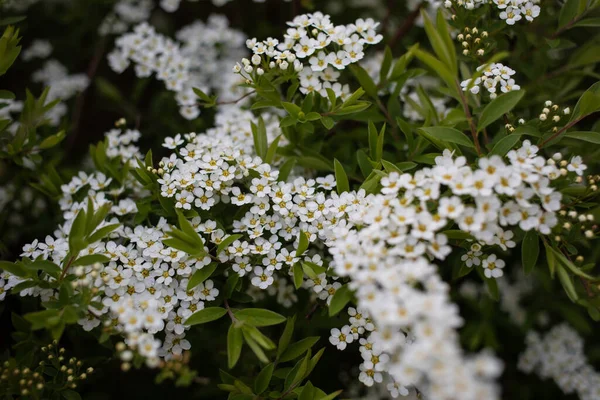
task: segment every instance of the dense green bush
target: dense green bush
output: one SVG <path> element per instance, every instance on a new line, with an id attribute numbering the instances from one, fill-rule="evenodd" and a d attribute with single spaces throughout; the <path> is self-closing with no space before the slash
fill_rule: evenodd
<path id="1" fill-rule="evenodd" d="M 361 1 L 123 0 L 0 0 L 0 225 L 2 229 L 0 275 L 1 362 L 0 393 L 4 398 L 65 399 L 145 398 L 316 399 L 350 398 L 469 399 L 600 398 L 599 344 L 594 334 L 600 318 L 599 250 L 595 245 L 600 215 L 597 167 L 600 148 L 599 1 L 461 0 L 410 2 Z"/>

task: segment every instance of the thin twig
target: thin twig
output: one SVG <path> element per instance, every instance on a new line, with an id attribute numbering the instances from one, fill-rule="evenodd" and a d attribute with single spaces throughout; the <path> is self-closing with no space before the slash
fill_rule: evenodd
<path id="1" fill-rule="evenodd" d="M 574 121 L 570 122 L 544 141 L 542 141 L 538 147 L 541 149 L 543 147 L 551 141 L 555 139 L 568 129 L 572 127 L 583 119 L 589 115 L 589 114 L 579 118 Z"/>
<path id="2" fill-rule="evenodd" d="M 465 96 L 460 85 L 457 80 L 456 83 L 461 102 L 463 106 L 463 109 L 468 120 L 471 132 L 474 142 L 476 150 L 478 155 L 481 155 L 481 149 L 477 134 L 477 131 Z"/>
<path id="3" fill-rule="evenodd" d="M 218 102 L 215 104 L 220 105 L 222 105 L 235 104 L 253 94 L 257 92 L 254 90 L 252 90 L 252 91 L 235 100 Z"/>

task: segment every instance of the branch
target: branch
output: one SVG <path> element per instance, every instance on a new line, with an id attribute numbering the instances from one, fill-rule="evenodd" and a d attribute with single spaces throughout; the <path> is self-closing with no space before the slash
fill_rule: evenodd
<path id="1" fill-rule="evenodd" d="M 541 149 L 543 147 L 551 141 L 555 139 L 568 129 L 572 127 L 583 119 L 592 114 L 590 114 L 582 116 L 574 121 L 570 122 L 544 141 L 542 141 L 538 147 Z"/>
<path id="2" fill-rule="evenodd" d="M 235 104 L 246 98 L 251 95 L 257 92 L 254 90 L 253 90 L 251 91 L 239 98 L 235 100 L 218 102 L 215 104 L 219 105 L 222 105 Z"/>
<path id="3" fill-rule="evenodd" d="M 462 106 L 469 123 L 469 125 L 474 142 L 476 150 L 478 155 L 481 156 L 481 149 L 477 134 L 477 131 L 468 105 L 467 100 L 460 85 L 457 80 L 457 88 Z"/>

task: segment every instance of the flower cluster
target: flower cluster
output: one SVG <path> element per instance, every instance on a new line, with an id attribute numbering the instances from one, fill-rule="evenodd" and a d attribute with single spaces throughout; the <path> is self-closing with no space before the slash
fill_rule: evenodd
<path id="1" fill-rule="evenodd" d="M 377 330 L 368 336 L 376 348 L 390 355 L 390 362 L 380 368 L 386 371 L 402 386 L 415 386 L 435 398 L 450 399 L 460 392 L 464 398 L 496 398 L 495 389 L 483 378 L 492 378 L 500 372 L 497 364 L 486 356 L 475 361 L 463 358 L 455 332 L 462 322 L 455 307 L 448 298 L 448 287 L 439 277 L 429 259 L 445 259 L 451 251 L 448 238 L 442 231 L 445 227 L 454 225 L 473 236 L 478 242 L 476 252 L 482 245 L 511 247 L 512 227 L 549 234 L 558 221 L 555 212 L 559 210 L 561 195 L 550 186 L 550 181 L 562 176 L 555 164 L 537 155 L 538 148 L 525 141 L 522 147 L 508 153 L 508 164 L 499 155 L 480 159 L 476 170 L 467 165 L 464 157 L 455 157 L 448 151 L 437 157 L 435 167 L 422 169 L 413 175 L 393 172 L 381 179 L 381 194 L 369 197 L 353 209 L 347 224 L 340 224 L 332 231 L 327 243 L 334 258 L 333 264 L 337 275 L 351 278 L 351 287 L 355 289 L 359 306 L 374 320 Z M 488 279 L 502 276 L 503 261 L 491 254 L 480 263 Z M 373 377 L 381 370 L 372 369 L 364 373 Z M 342 341 L 336 330 L 337 342 Z M 342 330 L 345 339 L 350 337 Z"/>
<path id="2" fill-rule="evenodd" d="M 223 69 L 243 54 L 244 35 L 238 31 L 229 28 L 226 18 L 219 16 L 211 16 L 206 24 L 199 21 L 180 30 L 176 35 L 180 43 L 156 32 L 154 28 L 145 23 L 136 26 L 133 32 L 123 35 L 116 40 L 116 47 L 108 56 L 110 66 L 117 73 L 123 73 L 133 61 L 135 65 L 135 72 L 138 77 L 147 77 L 155 74 L 156 78 L 164 82 L 167 89 L 177 93 L 176 99 L 180 107 L 181 114 L 188 119 L 194 119 L 199 115 L 200 111 L 196 103 L 196 97 L 192 89 L 196 87 L 208 92 L 212 91 L 229 98 L 239 93 L 237 77 L 232 74 L 222 74 Z"/>
<path id="3" fill-rule="evenodd" d="M 103 36 L 123 33 L 127 31 L 131 25 L 138 24 L 148 20 L 154 7 L 153 0 L 119 0 L 114 5 L 111 13 L 106 16 L 99 28 L 99 34 Z"/>
<path id="4" fill-rule="evenodd" d="M 535 373 L 544 379 L 552 378 L 565 394 L 576 393 L 581 400 L 591 400 L 600 398 L 600 374 L 587 362 L 584 350 L 584 341 L 576 331 L 566 324 L 562 324 L 552 328 L 549 332 L 542 336 L 536 332 L 529 332 L 526 339 L 527 348 L 519 360 L 519 369 L 527 373 Z"/>
<path id="5" fill-rule="evenodd" d="M 251 80 L 266 73 L 285 74 L 291 71 L 299 73 L 301 92 L 305 94 L 315 92 L 327 97 L 327 88 L 332 89 L 337 96 L 342 98 L 349 94 L 349 88 L 337 82 L 341 71 L 351 64 L 360 61 L 364 56 L 364 47 L 378 43 L 384 38 L 374 30 L 380 25 L 371 19 L 359 19 L 353 24 L 336 26 L 331 21 L 329 16 L 316 11 L 316 13 L 297 16 L 291 21 L 282 41 L 271 37 L 261 42 L 254 38 L 245 42 L 254 55 L 249 59 L 244 59 L 234 67 L 234 71 Z"/>
<path id="6" fill-rule="evenodd" d="M 484 65 L 477 67 L 477 71 L 483 70 L 481 77 L 477 77 L 474 81 L 472 79 L 468 79 L 461 82 L 462 91 L 469 91 L 474 94 L 479 94 L 481 87 L 485 88 L 489 92 L 491 100 L 492 99 L 496 98 L 498 94 L 497 88 L 499 83 L 501 93 L 506 93 L 510 91 L 515 91 L 520 90 L 520 86 L 516 84 L 514 79 L 512 77 L 516 72 L 512 69 L 500 63 L 493 63 L 488 65 Z"/>
<path id="7" fill-rule="evenodd" d="M 455 4 L 470 10 L 485 4 L 493 4 L 500 12 L 499 16 L 501 20 L 505 20 L 508 25 L 512 25 L 524 18 L 531 23 L 535 18 L 539 16 L 541 9 L 537 4 L 539 4 L 540 0 L 445 0 L 444 5 L 446 8 L 450 8 Z"/>
<path id="8" fill-rule="evenodd" d="M 21 56 L 24 61 L 30 61 L 36 58 L 46 58 L 50 56 L 53 50 L 53 47 L 49 41 L 45 40 L 38 39 L 33 41 L 27 49 L 23 50 Z"/>

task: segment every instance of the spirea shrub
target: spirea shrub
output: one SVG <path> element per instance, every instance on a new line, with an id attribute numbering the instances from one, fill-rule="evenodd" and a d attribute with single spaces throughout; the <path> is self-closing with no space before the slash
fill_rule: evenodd
<path id="1" fill-rule="evenodd" d="M 600 87 L 598 71 L 599 1 L 426 1 L 414 4 L 346 1 L 266 1 L 121 0 L 80 2 L 60 1 L 1 1 L 0 75 L 5 76 L 0 93 L 0 222 L 3 229 L 0 291 L 3 347 L 0 386 L 2 398 L 60 399 L 183 396 L 234 400 L 368 398 L 451 400 L 562 398 L 600 399 L 597 334 L 600 308 L 596 219 L 600 217 L 598 182 Z M 54 23 L 74 30 L 73 34 L 49 27 Z M 90 47 L 78 55 L 71 46 Z"/>

